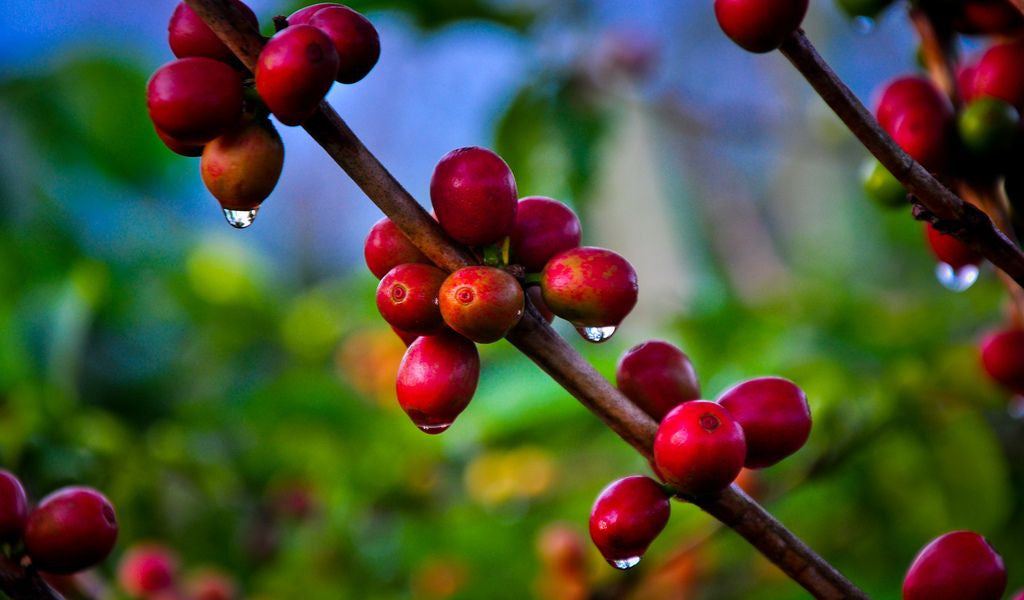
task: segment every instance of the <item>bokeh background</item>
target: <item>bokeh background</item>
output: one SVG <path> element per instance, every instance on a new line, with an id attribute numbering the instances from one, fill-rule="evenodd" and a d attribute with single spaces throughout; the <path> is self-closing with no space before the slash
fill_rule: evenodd
<path id="1" fill-rule="evenodd" d="M 675 503 L 671 523 L 634 572 L 614 572 L 586 543 L 586 573 L 567 578 L 549 563 L 552 549 L 582 535 L 594 496 L 614 478 L 648 471 L 643 460 L 504 341 L 482 349 L 484 369 L 477 397 L 448 433 L 427 437 L 411 425 L 394 400 L 393 377 L 404 348 L 375 313 L 373 278 L 362 263 L 362 238 L 380 214 L 301 129 L 280 128 L 288 150 L 282 179 L 250 230 L 231 230 L 199 180 L 197 161 L 172 154 L 157 140 L 145 115 L 144 85 L 152 70 L 173 58 L 165 42 L 172 2 L 16 0 L 0 11 L 0 462 L 21 476 L 35 499 L 65 483 L 85 483 L 105 491 L 117 506 L 122 529 L 118 549 L 98 573 L 111 580 L 119 554 L 139 540 L 157 540 L 175 549 L 188 569 L 210 564 L 231 573 L 249 598 L 553 598 L 592 597 L 796 599 L 807 595 L 737 538 L 691 506 Z M 985 534 L 1006 559 L 1013 589 L 1024 585 L 1024 429 L 978 367 L 976 340 L 1002 319 L 1004 292 L 990 270 L 965 294 L 949 293 L 937 284 L 918 223 L 869 203 L 858 186 L 862 151 L 779 55 L 745 54 L 720 34 L 709 1 L 364 0 L 349 3 L 376 23 L 384 46 L 380 64 L 365 81 L 335 88 L 328 99 L 413 195 L 425 202 L 432 167 L 446 151 L 466 144 L 495 147 L 512 165 L 522 195 L 552 195 L 580 211 L 586 243 L 614 248 L 637 265 L 641 304 L 611 341 L 596 347 L 561 329 L 610 378 L 620 352 L 653 336 L 675 342 L 692 356 L 708 399 L 748 377 L 776 373 L 806 389 L 816 422 L 810 442 L 797 456 L 746 480 L 769 509 L 875 598 L 896 600 L 905 568 L 923 543 L 948 530 L 967 527 Z M 848 22 L 828 0 L 815 0 L 804 26 L 861 98 L 889 77 L 915 69 L 915 39 L 900 8 L 876 22 Z M 272 16 L 300 7 L 297 2 L 251 0 L 267 34 Z"/>

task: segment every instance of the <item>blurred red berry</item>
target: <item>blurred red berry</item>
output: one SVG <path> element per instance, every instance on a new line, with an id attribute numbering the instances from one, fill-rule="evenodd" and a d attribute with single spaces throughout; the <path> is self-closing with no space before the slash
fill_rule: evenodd
<path id="1" fill-rule="evenodd" d="M 914 560 L 905 577 L 903 587 L 903 600 L 1000 600 L 1005 589 L 1007 576 L 1003 560 L 982 536 L 968 531 L 956 531 L 940 536 L 923 548 Z"/>
<path id="2" fill-rule="evenodd" d="M 994 381 L 1015 393 L 1024 394 L 1024 329 L 1006 329 L 988 334 L 981 343 L 981 358 L 984 369 Z"/>
<path id="3" fill-rule="evenodd" d="M 764 468 L 775 464 L 799 450 L 806 442 L 810 434 L 812 422 L 810 409 L 804 392 L 789 380 L 775 377 L 765 377 L 750 380 L 739 384 L 726 391 L 718 400 L 740 424 L 743 429 L 747 450 L 744 465 L 748 468 Z"/>
<path id="4" fill-rule="evenodd" d="M 175 586 L 177 579 L 178 560 L 173 551 L 159 544 L 148 543 L 134 545 L 123 554 L 118 567 L 117 575 L 120 586 L 131 596 L 146 597 L 156 592 L 167 590 Z"/>
<path id="5" fill-rule="evenodd" d="M 665 341 L 653 340 L 635 346 L 623 354 L 618 363 L 616 371 L 616 380 L 619 390 L 654 419 L 659 421 L 674 407 L 686 401 L 700 399 L 701 393 L 697 375 L 687 355 L 675 346 Z"/>
<path id="6" fill-rule="evenodd" d="M 101 493 L 91 488 L 75 486 L 60 489 L 45 497 L 29 515 L 24 537 L 26 548 L 34 566 L 42 571 L 60 574 L 72 573 L 96 565 L 108 556 L 116 541 L 118 529 L 115 513 L 112 505 Z"/>
<path id="7" fill-rule="evenodd" d="M 6 470 L 0 470 L 0 541 L 9 542 L 14 542 L 21 538 L 29 513 L 27 495 L 19 479 L 12 473 Z"/>
<path id="8" fill-rule="evenodd" d="M 809 0 L 715 0 L 714 6 L 715 14 L 719 24 L 728 37 L 741 47 L 751 52 L 764 53 L 776 49 L 792 34 L 798 29 L 808 9 Z"/>

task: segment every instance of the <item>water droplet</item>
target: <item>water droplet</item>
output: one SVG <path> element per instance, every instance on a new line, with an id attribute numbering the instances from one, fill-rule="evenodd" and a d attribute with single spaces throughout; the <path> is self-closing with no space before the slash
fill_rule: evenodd
<path id="1" fill-rule="evenodd" d="M 601 343 L 611 338 L 617 330 L 617 326 L 608 326 L 604 327 L 581 327 L 577 328 L 578 333 L 586 340 L 593 343 Z"/>
<path id="2" fill-rule="evenodd" d="M 861 34 L 866 34 L 871 33 L 874 29 L 876 24 L 874 19 L 866 16 L 858 16 L 853 19 L 854 30 Z"/>
<path id="3" fill-rule="evenodd" d="M 413 423 L 418 428 L 425 433 L 433 435 L 439 434 L 444 432 L 452 425 L 453 421 L 446 421 L 438 418 L 432 417 L 423 411 L 416 409 L 405 410 Z"/>
<path id="4" fill-rule="evenodd" d="M 966 265 L 958 269 L 954 269 L 951 265 L 941 262 L 936 265 L 935 273 L 938 280 L 946 289 L 956 292 L 962 292 L 968 289 L 977 281 L 980 271 L 978 265 Z"/>
<path id="5" fill-rule="evenodd" d="M 447 430 L 451 425 L 451 423 L 444 424 L 417 424 L 416 426 L 423 432 L 431 435 L 435 435 L 440 434 Z"/>
<path id="6" fill-rule="evenodd" d="M 259 207 L 254 207 L 256 208 L 245 210 L 223 209 L 223 213 L 227 221 L 231 226 L 240 229 L 248 228 L 254 221 L 258 213 Z"/>
<path id="7" fill-rule="evenodd" d="M 628 557 L 630 558 L 610 560 L 608 562 L 617 569 L 623 570 L 627 570 L 636 566 L 641 560 L 641 556 Z"/>
<path id="8" fill-rule="evenodd" d="M 1010 400 L 1008 407 L 1008 411 L 1011 417 L 1018 420 L 1024 420 L 1024 395 L 1014 395 Z"/>

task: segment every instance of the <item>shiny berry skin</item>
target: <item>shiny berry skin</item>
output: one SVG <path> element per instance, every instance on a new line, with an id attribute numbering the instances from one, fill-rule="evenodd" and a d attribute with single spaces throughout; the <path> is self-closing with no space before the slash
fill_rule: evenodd
<path id="1" fill-rule="evenodd" d="M 170 136 L 154 125 L 154 131 L 167 148 L 173 152 L 182 156 L 191 157 L 196 157 L 201 156 L 204 146 L 184 143 Z"/>
<path id="2" fill-rule="evenodd" d="M 565 250 L 578 247 L 582 238 L 581 224 L 575 212 L 563 203 L 544 197 L 530 197 L 519 200 L 514 228 L 511 234 L 510 254 L 512 262 L 523 266 L 527 272 L 540 272 L 551 257 Z"/>
<path id="3" fill-rule="evenodd" d="M 503 159 L 492 151 L 478 147 L 468 147 L 455 150 L 445 155 L 436 166 L 430 184 L 430 197 L 438 220 L 444 230 L 456 241 L 471 246 L 483 246 L 499 242 L 511 233 L 515 224 L 518 201 L 516 185 L 512 172 Z"/>
<path id="4" fill-rule="evenodd" d="M 480 370 L 479 354 L 474 343 L 447 329 L 440 334 L 420 337 L 407 350 L 400 364 L 396 381 L 396 391 L 399 404 L 417 427 L 429 434 L 439 434 L 446 430 L 469 403 L 476 389 Z"/>
<path id="5" fill-rule="evenodd" d="M 527 288 L 526 290 L 526 294 L 529 298 L 530 303 L 535 307 L 545 321 L 549 324 L 553 322 L 554 315 L 543 300 L 542 292 L 539 286 L 534 285 Z"/>
<path id="6" fill-rule="evenodd" d="M 168 26 L 168 41 L 171 49 L 176 57 L 181 58 L 196 56 L 210 58 L 232 64 L 238 63 L 235 55 L 185 2 L 179 2 L 173 13 Z M 252 9 L 239 0 L 231 1 L 252 25 L 254 30 L 259 30 L 258 20 Z"/>
<path id="7" fill-rule="evenodd" d="M 957 531 L 942 535 L 931 542 L 921 550 L 909 568 L 903 583 L 903 600 L 999 600 L 1005 590 L 1007 577 L 1003 560 L 982 536 L 968 531 Z"/>
<path id="8" fill-rule="evenodd" d="M 989 96 L 1003 100 L 1014 106 L 1019 110 L 1024 110 L 1024 41 L 1020 41 L 997 44 L 989 48 L 980 58 L 975 68 L 972 89 L 974 97 Z"/>
<path id="9" fill-rule="evenodd" d="M 629 313 L 636 304 L 638 292 L 637 278 L 634 269 L 626 259 L 612 251 L 594 247 L 581 247 L 568 250 L 557 255 L 548 262 L 541 275 L 541 287 L 544 301 L 554 314 L 569 321 L 577 327 L 600 327 L 617 326 Z"/>
<path id="10" fill-rule="evenodd" d="M 203 182 L 224 209 L 247 210 L 258 207 L 270 195 L 277 183 L 283 166 L 284 146 L 273 125 L 267 120 L 248 122 L 208 143 L 204 149 L 200 163 L 200 171 Z"/>
<path id="11" fill-rule="evenodd" d="M 968 265 L 978 265 L 982 260 L 982 256 L 961 241 L 950 235 L 942 234 L 927 222 L 925 226 L 926 239 L 933 254 L 939 261 L 947 264 L 956 270 Z"/>
<path id="12" fill-rule="evenodd" d="M 866 194 L 873 200 L 885 207 L 897 207 L 906 205 L 908 201 L 907 192 L 900 182 L 896 179 L 886 167 L 876 160 L 871 160 L 864 174 L 863 185 Z"/>
<path id="13" fill-rule="evenodd" d="M 1015 393 L 1024 394 L 1024 329 L 1007 329 L 988 334 L 981 343 L 981 360 L 986 373 L 995 381 Z"/>
<path id="14" fill-rule="evenodd" d="M 724 407 L 716 403 L 703 400 L 696 400 L 681 404 L 667 414 L 660 423 L 654 442 L 654 459 L 657 473 L 669 484 L 682 493 L 696 495 L 715 493 L 728 487 L 736 478 L 742 469 L 746 455 L 746 445 L 743 429 Z"/>
<path id="15" fill-rule="evenodd" d="M 1004 101 L 990 97 L 982 97 L 972 101 L 960 112 L 957 122 L 960 138 L 965 148 L 979 157 L 993 156 L 1011 149 L 1015 140 L 1020 133 L 1020 115 L 1016 108 Z"/>
<path id="16" fill-rule="evenodd" d="M 21 537 L 25 527 L 29 512 L 26 493 L 19 479 L 12 473 L 6 470 L 0 470 L 0 541 L 12 542 L 17 540 Z"/>
<path id="17" fill-rule="evenodd" d="M 372 23 L 361 14 L 345 6 L 324 7 L 314 13 L 307 23 L 324 32 L 333 42 L 339 57 L 339 65 L 336 80 L 342 83 L 351 84 L 360 81 L 370 72 L 379 59 L 381 48 L 378 33 Z"/>
<path id="18" fill-rule="evenodd" d="M 316 13 L 325 8 L 332 7 L 338 7 L 343 5 L 336 3 L 317 3 L 298 10 L 291 14 L 287 19 L 289 26 L 304 24 L 309 24 L 309 22 Z"/>
<path id="19" fill-rule="evenodd" d="M 177 579 L 178 561 L 173 551 L 159 544 L 139 544 L 129 549 L 123 554 L 118 567 L 117 576 L 120 586 L 131 596 L 142 597 L 173 588 Z"/>
<path id="20" fill-rule="evenodd" d="M 524 292 L 518 281 L 510 274 L 500 269 L 486 266 L 473 266 L 460 269 L 449 275 L 440 288 L 439 296 L 440 310 L 446 324 L 461 335 L 477 343 L 491 343 L 503 338 L 521 319 L 524 309 Z"/>
<path id="21" fill-rule="evenodd" d="M 715 0 L 714 7 L 716 17 L 720 26 L 727 36 L 744 49 L 756 53 L 764 53 L 776 49 L 792 34 L 798 29 L 808 9 L 809 0 Z"/>
<path id="22" fill-rule="evenodd" d="M 744 466 L 748 468 L 764 468 L 775 464 L 799 450 L 806 442 L 810 434 L 812 422 L 810 409 L 804 392 L 796 385 L 785 379 L 774 377 L 764 377 L 750 380 L 739 384 L 726 391 L 717 402 L 725 407 L 743 429 L 747 450 Z"/>
<path id="23" fill-rule="evenodd" d="M 649 546 L 664 528 L 670 517 L 670 497 L 658 483 L 646 476 L 631 476 L 617 480 L 606 487 L 598 496 L 592 508 L 589 523 L 590 536 L 604 558 L 614 566 L 617 560 L 629 564 L 644 554 Z"/>
<path id="24" fill-rule="evenodd" d="M 241 117 L 243 105 L 243 90 L 241 77 L 234 69 L 222 62 L 204 57 L 190 57 L 173 61 L 160 67 L 149 80 L 147 88 L 147 105 L 150 117 L 159 130 L 183 144 L 192 145 L 201 145 L 213 139 L 236 124 Z"/>
<path id="25" fill-rule="evenodd" d="M 256 89 L 268 108 L 281 123 L 291 126 L 299 125 L 314 113 L 334 82 L 339 62 L 339 57 L 329 36 L 311 25 L 295 25 L 278 32 L 264 47 L 259 57 L 255 77 Z"/>
<path id="26" fill-rule="evenodd" d="M 364 258 L 369 269 L 379 280 L 396 265 L 412 263 L 432 264 L 426 256 L 416 248 L 393 222 L 389 218 L 385 217 L 375 223 L 371 229 L 364 243 Z"/>
<path id="27" fill-rule="evenodd" d="M 948 118 L 953 111 L 950 101 L 929 79 L 917 76 L 904 76 L 888 82 L 882 90 L 875 105 L 875 115 L 881 127 L 892 135 L 897 120 L 909 112 L 930 114 L 939 118 Z"/>
<path id="28" fill-rule="evenodd" d="M 376 294 L 377 306 L 383 318 L 391 325 L 408 333 L 423 334 L 434 333 L 442 327 L 443 323 L 438 300 L 439 291 L 447 276 L 445 272 L 431 265 L 411 263 L 397 266 L 386 274 L 379 283 Z"/>
<path id="29" fill-rule="evenodd" d="M 29 515 L 24 536 L 25 546 L 34 566 L 41 571 L 58 574 L 68 574 L 96 565 L 108 556 L 117 539 L 118 527 L 113 506 L 100 492 L 88 487 L 74 486 L 60 489 L 45 497 Z"/>
<path id="30" fill-rule="evenodd" d="M 951 134 L 951 118 L 949 114 L 924 111 L 910 110 L 895 120 L 890 133 L 894 141 L 911 157 L 927 169 L 933 172 L 941 171 L 948 165 Z"/>
<path id="31" fill-rule="evenodd" d="M 618 363 L 616 371 L 616 383 L 619 390 L 654 419 L 659 421 L 671 410 L 681 403 L 701 398 L 700 386 L 693 366 L 686 354 L 675 346 L 665 341 L 653 340 L 635 346 L 623 354 Z"/>

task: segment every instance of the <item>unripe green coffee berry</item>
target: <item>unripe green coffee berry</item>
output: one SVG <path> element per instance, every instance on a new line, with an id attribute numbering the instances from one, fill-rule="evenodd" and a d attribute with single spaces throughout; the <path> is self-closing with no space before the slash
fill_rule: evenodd
<path id="1" fill-rule="evenodd" d="M 990 97 L 982 97 L 970 102 L 959 115 L 957 124 L 960 136 L 965 148 L 973 154 L 980 156 L 987 156 L 1009 150 L 1020 130 L 1020 115 L 1017 109 L 1005 101 Z"/>
<path id="2" fill-rule="evenodd" d="M 862 170 L 863 176 L 863 187 L 868 197 L 885 207 L 896 208 L 907 204 L 907 192 L 900 182 L 877 160 L 871 159 L 864 166 Z"/>

